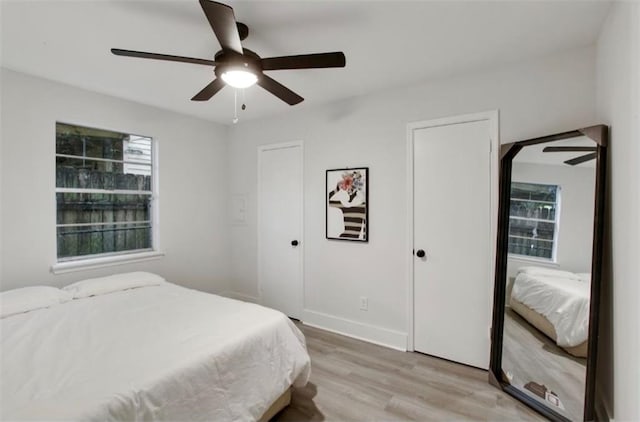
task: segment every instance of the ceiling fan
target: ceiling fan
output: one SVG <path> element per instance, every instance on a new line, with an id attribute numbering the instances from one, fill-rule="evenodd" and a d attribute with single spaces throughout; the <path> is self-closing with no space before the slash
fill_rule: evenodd
<path id="1" fill-rule="evenodd" d="M 564 163 L 573 166 L 589 161 L 596 159 L 597 155 L 596 151 L 596 147 L 582 146 L 548 146 L 543 149 L 543 152 L 588 152 L 588 154 L 578 156 L 574 158 L 564 161 Z"/>
<path id="2" fill-rule="evenodd" d="M 114 55 L 188 63 L 210 66 L 214 67 L 215 79 L 192 98 L 191 101 L 207 101 L 227 84 L 237 88 L 245 88 L 256 84 L 290 105 L 294 105 L 304 101 L 302 97 L 263 73 L 265 71 L 291 69 L 303 69 L 344 67 L 346 63 L 344 52 L 334 52 L 263 58 L 251 50 L 242 47 L 241 41 L 247 37 L 249 31 L 246 25 L 236 21 L 233 10 L 230 6 L 210 0 L 198 0 L 222 49 L 216 53 L 213 60 L 144 52 L 119 49 L 110 49 Z"/>

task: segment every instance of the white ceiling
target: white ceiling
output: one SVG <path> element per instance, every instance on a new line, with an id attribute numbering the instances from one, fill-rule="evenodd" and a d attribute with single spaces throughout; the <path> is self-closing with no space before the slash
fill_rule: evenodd
<path id="1" fill-rule="evenodd" d="M 273 71 L 268 74 L 306 99 L 295 108 L 303 108 L 339 99 L 391 88 L 594 44 L 610 6 L 609 1 L 408 1 L 227 1 L 234 9 L 237 20 L 250 26 L 250 35 L 242 44 L 263 57 L 344 50 L 348 65 L 343 69 Z M 112 56 L 110 47 L 212 59 L 219 46 L 197 0 L 160 1 L 54 0 L 1 0 L 2 66 L 8 68 L 103 93 L 227 124 L 233 118 L 233 90 L 228 86 L 206 103 L 191 102 L 190 98 L 213 79 L 212 69 L 204 66 Z M 255 85 L 246 92 L 247 110 L 239 115 L 245 120 L 288 111 L 291 107 Z"/>

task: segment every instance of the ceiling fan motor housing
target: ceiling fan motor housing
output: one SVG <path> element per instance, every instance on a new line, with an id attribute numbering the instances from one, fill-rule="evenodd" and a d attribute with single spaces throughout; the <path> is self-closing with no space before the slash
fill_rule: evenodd
<path id="1" fill-rule="evenodd" d="M 255 52 L 243 48 L 244 54 L 241 55 L 233 51 L 228 51 L 222 50 L 215 54 L 215 60 L 217 64 L 214 70 L 215 76 L 220 77 L 224 73 L 230 70 L 242 70 L 250 72 L 260 78 L 262 71 L 262 66 L 260 57 Z"/>

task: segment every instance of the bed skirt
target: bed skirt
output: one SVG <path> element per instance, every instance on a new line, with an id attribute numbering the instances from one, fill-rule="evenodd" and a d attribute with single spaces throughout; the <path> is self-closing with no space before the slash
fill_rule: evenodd
<path id="1" fill-rule="evenodd" d="M 510 301 L 510 307 L 532 325 L 556 342 L 557 340 L 557 335 L 553 326 L 546 317 L 540 314 L 512 297 Z M 573 356 L 583 358 L 587 357 L 588 339 L 583 342 L 573 347 L 561 347 L 567 352 Z"/>
<path id="2" fill-rule="evenodd" d="M 259 422 L 267 422 L 283 409 L 290 404 L 291 400 L 291 388 L 288 388 L 280 397 L 276 399 L 259 420 Z"/>

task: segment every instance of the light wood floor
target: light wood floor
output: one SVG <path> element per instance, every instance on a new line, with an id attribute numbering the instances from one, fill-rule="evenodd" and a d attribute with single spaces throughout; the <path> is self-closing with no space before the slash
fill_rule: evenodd
<path id="1" fill-rule="evenodd" d="M 273 421 L 353 421 L 372 420 L 389 421 L 480 420 L 503 421 L 526 420 L 544 420 L 540 415 L 487 383 L 488 372 L 421 354 L 400 352 L 306 326 L 297 324 L 305 334 L 312 363 L 312 373 L 310 381 L 306 387 L 293 390 L 291 405 L 275 417 Z"/>
<path id="2" fill-rule="evenodd" d="M 545 385 L 559 396 L 567 412 L 559 412 L 573 420 L 582 420 L 584 401 L 586 370 L 586 359 L 574 357 L 556 345 L 554 341 L 547 337 L 508 307 L 505 313 L 505 325 L 503 347 L 503 370 L 511 372 L 514 377 L 512 384 L 524 385 L 531 380 Z"/>

